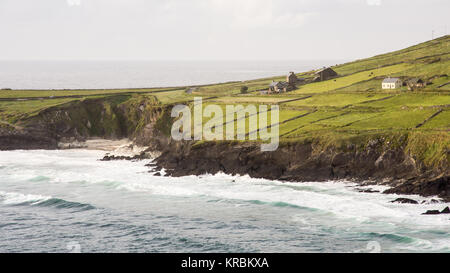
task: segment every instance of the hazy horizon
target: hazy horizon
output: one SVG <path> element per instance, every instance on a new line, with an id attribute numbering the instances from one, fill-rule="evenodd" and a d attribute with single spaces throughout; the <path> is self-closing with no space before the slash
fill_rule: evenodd
<path id="1" fill-rule="evenodd" d="M 185 86 L 217 83 L 221 82 L 242 81 L 284 75 L 290 71 L 303 72 L 335 64 L 334 60 L 294 61 L 290 60 L 280 61 L 233 61 L 229 60 L 221 61 L 118 61 L 111 60 L 105 61 L 89 61 L 26 61 L 0 61 L 0 88 L 25 89 L 49 89 L 132 88 L 159 87 Z"/>
<path id="2" fill-rule="evenodd" d="M 43 0 L 39 1 L 25 0 L 1 0 L 0 5 L 0 31 L 4 42 L 0 44 L 0 60 L 87 61 L 231 61 L 320 60 L 351 60 L 364 58 L 408 47 L 447 34 L 450 19 L 447 14 L 450 9 L 450 1 L 442 0 L 296 0 L 193 0 L 189 1 L 175 0 Z"/>

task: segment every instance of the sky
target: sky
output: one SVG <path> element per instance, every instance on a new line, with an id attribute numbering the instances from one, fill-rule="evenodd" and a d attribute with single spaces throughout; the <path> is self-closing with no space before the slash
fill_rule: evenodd
<path id="1" fill-rule="evenodd" d="M 433 38 L 447 34 L 450 27 L 450 0 L 445 0 L 0 0 L 0 60 L 352 60 L 400 49 Z"/>

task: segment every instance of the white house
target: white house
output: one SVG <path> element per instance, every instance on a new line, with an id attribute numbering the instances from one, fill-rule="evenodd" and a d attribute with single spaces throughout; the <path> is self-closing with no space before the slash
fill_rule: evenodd
<path id="1" fill-rule="evenodd" d="M 393 89 L 400 88 L 402 85 L 402 81 L 398 78 L 387 78 L 383 80 L 382 85 L 382 89 Z"/>

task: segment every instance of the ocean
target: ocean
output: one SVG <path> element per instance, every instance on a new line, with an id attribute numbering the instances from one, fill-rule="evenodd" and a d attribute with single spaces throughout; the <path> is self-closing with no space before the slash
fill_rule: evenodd
<path id="1" fill-rule="evenodd" d="M 181 177 L 152 176 L 152 168 L 144 166 L 151 160 L 135 161 L 98 161 L 106 152 L 91 150 L 42 150 L 30 151 L 0 151 L 0 248 L 0 252 L 450 252 L 450 223 L 448 215 L 420 215 L 428 209 L 441 209 L 449 204 L 429 204 L 430 199 L 417 196 L 406 196 L 426 203 L 417 205 L 390 203 L 395 199 L 403 196 L 359 192 L 356 184 L 349 182 L 323 182 L 289 183 L 222 174 Z M 372 189 L 384 190 L 383 186 L 371 186 Z"/>
<path id="2" fill-rule="evenodd" d="M 99 89 L 132 88 L 166 87 L 208 84 L 233 81 L 241 81 L 281 75 L 285 75 L 290 71 L 301 72 L 336 64 L 345 61 L 321 60 L 313 61 L 307 60 L 305 61 L 0 61 L 0 89 L 8 88 L 15 89 Z"/>

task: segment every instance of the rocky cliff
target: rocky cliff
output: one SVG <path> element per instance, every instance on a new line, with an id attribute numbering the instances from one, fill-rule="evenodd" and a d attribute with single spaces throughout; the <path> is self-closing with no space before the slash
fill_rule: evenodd
<path id="1" fill-rule="evenodd" d="M 48 108 L 30 117 L 20 121 L 13 125 L 0 127 L 0 150 L 27 149 L 56 149 L 61 142 L 83 141 L 91 137 L 99 137 L 107 139 L 134 138 L 143 134 L 143 132 L 148 124 L 155 124 L 163 109 L 153 99 L 142 96 L 125 96 L 113 96 L 105 98 L 78 100 L 54 107 Z"/>
<path id="2" fill-rule="evenodd" d="M 450 202 L 449 160 L 450 152 L 445 146 L 438 153 L 435 143 L 427 137 L 411 133 L 392 135 L 374 134 L 334 143 L 320 141 L 320 138 L 280 142 L 280 148 L 272 152 L 260 152 L 260 143 L 252 142 L 193 142 L 189 141 L 177 142 L 172 140 L 169 135 L 172 121 L 169 114 L 170 106 L 162 106 L 150 98 L 143 96 L 114 96 L 114 97 L 76 101 L 67 104 L 49 108 L 12 126 L 0 126 L 0 150 L 23 149 L 57 149 L 59 142 L 82 141 L 90 137 L 98 137 L 113 139 L 128 137 L 140 145 L 148 146 L 150 150 L 162 153 L 155 161 L 159 169 L 164 167 L 169 175 L 178 176 L 223 172 L 229 174 L 249 175 L 253 177 L 289 181 L 320 181 L 345 179 L 393 186 L 388 192 L 396 193 L 420 194 L 426 196 L 437 195 Z"/>
<path id="3" fill-rule="evenodd" d="M 178 142 L 165 146 L 160 157 L 155 160 L 160 168 L 165 168 L 168 174 L 174 176 L 196 175 L 221 172 L 229 174 L 249 175 L 253 177 L 289 181 L 309 181 L 350 180 L 367 184 L 379 184 L 388 185 L 392 187 L 388 192 L 393 193 L 420 194 L 426 196 L 437 195 L 450 202 L 450 176 L 448 162 L 442 162 L 433 167 L 427 165 L 413 155 L 408 152 L 406 146 L 388 146 L 381 137 L 366 141 L 368 142 L 361 146 L 351 144 L 341 147 L 331 146 L 321 149 L 313 142 L 290 142 L 282 143 L 278 150 L 271 152 L 260 152 L 260 143 L 224 142 L 207 142 L 203 143 L 183 142 Z"/>

